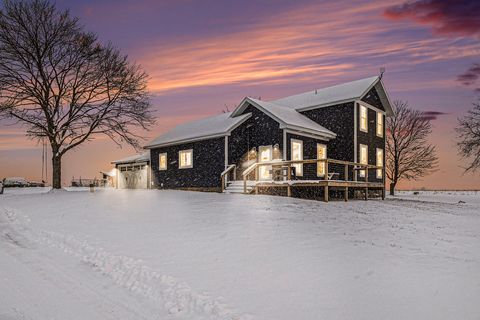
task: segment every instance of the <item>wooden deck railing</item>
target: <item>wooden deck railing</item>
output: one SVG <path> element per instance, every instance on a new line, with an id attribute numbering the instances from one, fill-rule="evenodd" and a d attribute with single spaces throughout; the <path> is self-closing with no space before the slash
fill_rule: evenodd
<path id="1" fill-rule="evenodd" d="M 234 164 L 232 164 L 228 166 L 227 167 L 221 174 L 221 191 L 223 192 L 225 189 L 227 185 L 228 180 L 228 176 L 233 170 L 233 180 L 236 180 L 236 165 Z"/>
<path id="2" fill-rule="evenodd" d="M 356 182 L 361 171 L 365 171 L 361 181 L 368 182 L 369 170 L 381 170 L 382 176 L 381 180 L 384 184 L 385 171 L 384 167 L 372 165 L 333 159 L 309 159 L 307 160 L 276 160 L 265 162 L 256 162 L 251 165 L 242 173 L 244 188 L 244 193 L 247 193 L 247 181 L 250 175 L 254 172 L 254 181 L 259 181 L 259 168 L 263 166 L 280 166 L 287 171 L 285 176 L 283 178 L 288 182 L 292 180 L 292 167 L 296 164 L 319 164 L 324 163 L 324 174 L 322 177 L 318 177 L 314 180 L 336 180 Z M 329 167 L 337 167 L 342 165 L 343 169 L 343 177 L 340 178 L 340 172 L 330 172 Z M 290 196 L 290 187 L 287 188 L 288 196 Z M 337 175 L 338 175 L 338 179 L 332 179 Z M 350 171 L 351 175 L 352 179 L 350 179 Z"/>

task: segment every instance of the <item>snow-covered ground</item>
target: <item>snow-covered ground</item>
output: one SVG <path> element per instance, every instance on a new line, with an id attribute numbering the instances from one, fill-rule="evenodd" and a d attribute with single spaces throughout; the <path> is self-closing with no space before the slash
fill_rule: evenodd
<path id="1" fill-rule="evenodd" d="M 405 192 L 384 201 L 378 200 L 327 203 L 279 197 L 148 190 L 106 190 L 93 193 L 60 191 L 48 193 L 39 189 L 8 189 L 0 198 L 0 319 L 329 319 L 480 319 L 480 194 L 475 192 L 451 193 L 421 192 L 418 196 Z"/>

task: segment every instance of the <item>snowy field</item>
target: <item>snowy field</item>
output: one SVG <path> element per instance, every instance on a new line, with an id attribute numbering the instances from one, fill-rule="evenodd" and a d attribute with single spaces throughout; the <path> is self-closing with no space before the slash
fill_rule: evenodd
<path id="1" fill-rule="evenodd" d="M 95 192 L 63 192 L 45 193 L 46 189 L 9 189 L 0 197 L 0 320 L 35 319 L 340 319 L 480 319 L 480 192 L 422 192 L 418 195 L 403 191 L 394 199 L 327 203 L 278 197 L 149 190 L 145 191 L 108 190 Z"/>

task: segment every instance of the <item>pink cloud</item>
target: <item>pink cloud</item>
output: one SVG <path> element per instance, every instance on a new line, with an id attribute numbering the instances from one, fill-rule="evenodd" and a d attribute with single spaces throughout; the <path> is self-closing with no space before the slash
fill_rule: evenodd
<path id="1" fill-rule="evenodd" d="M 453 34 L 480 37 L 480 2 L 477 0 L 418 0 L 416 1 L 409 1 L 402 4 L 393 6 L 384 11 L 384 15 L 388 18 L 393 19 L 409 19 L 418 23 L 431 26 L 436 33 L 441 34 Z"/>

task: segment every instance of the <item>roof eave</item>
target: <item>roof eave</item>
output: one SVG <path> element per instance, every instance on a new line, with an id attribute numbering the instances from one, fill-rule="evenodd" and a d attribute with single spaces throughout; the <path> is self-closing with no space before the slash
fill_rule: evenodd
<path id="1" fill-rule="evenodd" d="M 288 129 L 300 132 L 303 132 L 323 138 L 328 140 L 336 138 L 337 136 L 336 134 L 330 131 L 329 132 L 323 131 L 318 131 L 298 126 L 292 125 L 287 125 L 280 127 L 283 129 Z"/>
<path id="2" fill-rule="evenodd" d="M 350 102 L 352 102 L 358 99 L 360 97 L 351 97 L 353 98 L 344 99 L 336 101 L 323 104 L 308 106 L 294 109 L 298 112 L 302 112 L 312 110 L 319 108 L 333 106 Z"/>
<path id="3" fill-rule="evenodd" d="M 189 138 L 180 140 L 150 145 L 147 145 L 142 148 L 146 149 L 152 149 L 162 147 L 170 146 L 188 143 L 205 140 L 222 137 L 229 135 L 227 131 L 223 133 L 215 134 Z"/>
<path id="4" fill-rule="evenodd" d="M 162 147 L 182 144 L 192 142 L 206 140 L 220 137 L 229 136 L 232 130 L 233 130 L 239 126 L 252 116 L 250 112 L 249 114 L 245 114 L 243 119 L 234 124 L 229 127 L 226 131 L 214 134 L 195 137 L 180 140 L 163 143 L 155 144 L 148 144 L 143 147 L 143 149 L 152 149 Z"/>

